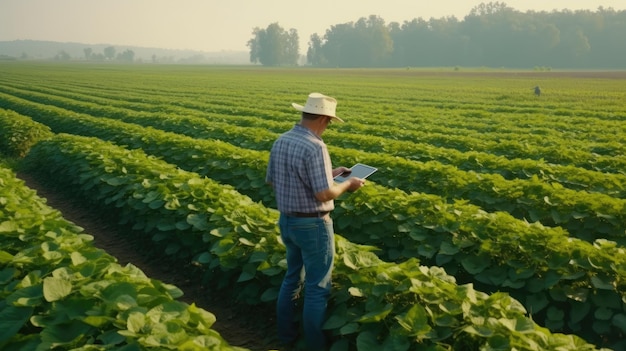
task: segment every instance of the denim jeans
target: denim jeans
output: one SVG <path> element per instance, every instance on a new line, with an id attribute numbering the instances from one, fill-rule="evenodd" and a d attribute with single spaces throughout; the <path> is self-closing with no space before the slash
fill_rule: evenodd
<path id="1" fill-rule="evenodd" d="M 296 321 L 296 301 L 300 294 L 304 284 L 304 300 L 302 318 L 302 326 L 308 350 L 322 350 L 326 349 L 326 341 L 322 329 L 325 318 L 326 308 L 331 286 L 331 278 L 335 253 L 333 223 L 329 216 L 318 218 L 307 218 L 293 217 L 281 214 L 279 221 L 279 226 L 282 240 L 286 247 L 287 271 L 281 286 L 277 304 L 277 323 L 279 340 L 286 344 L 292 343 L 298 336 L 298 325 Z"/>

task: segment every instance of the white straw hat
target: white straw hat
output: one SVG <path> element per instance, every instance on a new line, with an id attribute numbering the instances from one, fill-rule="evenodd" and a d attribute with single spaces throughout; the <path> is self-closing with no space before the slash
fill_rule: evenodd
<path id="1" fill-rule="evenodd" d="M 291 104 L 295 109 L 299 111 L 317 115 L 321 115 L 330 117 L 344 123 L 342 119 L 336 116 L 336 108 L 337 102 L 334 98 L 318 93 L 310 93 L 305 106 L 294 103 Z"/>

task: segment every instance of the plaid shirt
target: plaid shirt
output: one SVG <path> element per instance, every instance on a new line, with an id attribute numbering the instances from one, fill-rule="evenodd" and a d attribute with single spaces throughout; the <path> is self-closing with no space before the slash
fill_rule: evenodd
<path id="1" fill-rule="evenodd" d="M 276 197 L 278 210 L 283 213 L 296 212 L 314 213 L 320 211 L 330 211 L 334 209 L 334 201 L 320 202 L 315 198 L 315 194 L 331 187 L 333 183 L 331 160 L 326 146 L 321 138 L 308 129 L 297 123 L 291 130 L 281 135 L 272 146 L 266 177 L 266 181 L 273 184 Z"/>

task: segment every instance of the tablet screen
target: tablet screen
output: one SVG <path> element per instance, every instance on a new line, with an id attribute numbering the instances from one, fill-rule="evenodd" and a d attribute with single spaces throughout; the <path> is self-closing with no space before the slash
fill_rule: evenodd
<path id="1" fill-rule="evenodd" d="M 363 164 L 357 163 L 351 168 L 351 172 L 346 174 L 346 173 L 339 175 L 334 178 L 334 181 L 340 183 L 352 177 L 356 177 L 364 179 L 372 174 L 377 171 L 377 168 Z"/>

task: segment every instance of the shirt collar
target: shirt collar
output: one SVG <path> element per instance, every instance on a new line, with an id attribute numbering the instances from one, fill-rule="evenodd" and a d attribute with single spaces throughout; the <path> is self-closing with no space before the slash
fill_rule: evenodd
<path id="1" fill-rule="evenodd" d="M 298 123 L 297 123 L 294 128 L 294 129 L 300 133 L 303 133 L 308 134 L 322 141 L 324 140 L 319 136 L 314 133 L 314 132 Z"/>

